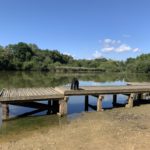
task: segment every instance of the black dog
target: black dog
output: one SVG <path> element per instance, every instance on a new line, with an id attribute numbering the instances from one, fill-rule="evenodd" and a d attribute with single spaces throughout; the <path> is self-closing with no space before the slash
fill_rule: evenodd
<path id="1" fill-rule="evenodd" d="M 77 78 L 73 78 L 71 84 L 71 89 L 76 90 L 80 89 L 79 88 L 79 82 Z"/>

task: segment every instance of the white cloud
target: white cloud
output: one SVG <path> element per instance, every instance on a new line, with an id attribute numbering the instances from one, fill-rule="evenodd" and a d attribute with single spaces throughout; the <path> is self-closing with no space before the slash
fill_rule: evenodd
<path id="1" fill-rule="evenodd" d="M 104 42 L 107 43 L 111 43 L 113 41 L 110 39 L 104 39 Z"/>
<path id="2" fill-rule="evenodd" d="M 120 44 L 122 42 L 119 40 L 108 39 L 104 39 L 103 41 L 105 45 L 109 44 L 113 44 L 111 45 L 116 44 Z"/>
<path id="3" fill-rule="evenodd" d="M 101 58 L 102 57 L 102 53 L 98 51 L 95 51 L 93 55 L 94 58 Z"/>
<path id="4" fill-rule="evenodd" d="M 134 47 L 133 52 L 139 52 L 141 50 L 139 48 L 135 48 Z"/>
<path id="5" fill-rule="evenodd" d="M 126 44 L 121 42 L 120 40 L 115 40 L 108 38 L 105 39 L 100 41 L 103 41 L 101 42 L 102 46 L 101 52 L 115 52 L 120 53 L 130 51 L 134 52 L 138 52 L 139 50 L 139 48 L 133 48 L 130 46 Z"/>
<path id="6" fill-rule="evenodd" d="M 62 53 L 65 55 L 72 56 L 70 53 L 66 52 Z"/>
<path id="7" fill-rule="evenodd" d="M 103 52 L 110 52 L 114 50 L 114 47 L 104 47 L 104 48 L 100 50 Z"/>
<path id="8" fill-rule="evenodd" d="M 117 52 L 122 52 L 131 51 L 133 49 L 131 47 L 125 44 L 123 44 L 121 45 L 114 50 Z"/>

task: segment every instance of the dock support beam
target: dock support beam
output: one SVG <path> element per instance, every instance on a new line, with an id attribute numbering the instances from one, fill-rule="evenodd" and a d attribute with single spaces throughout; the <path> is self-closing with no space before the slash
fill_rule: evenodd
<path id="1" fill-rule="evenodd" d="M 128 98 L 128 105 L 127 103 L 125 107 L 128 108 L 132 108 L 133 107 L 133 103 L 136 95 L 134 94 L 136 93 L 131 93 L 129 97 Z"/>
<path id="2" fill-rule="evenodd" d="M 50 115 L 51 113 L 52 108 L 51 101 L 52 100 L 48 100 L 48 108 L 47 115 Z"/>
<path id="3" fill-rule="evenodd" d="M 115 93 L 113 96 L 113 107 L 116 106 L 117 102 L 117 95 Z"/>
<path id="4" fill-rule="evenodd" d="M 137 97 L 138 100 L 141 100 L 142 98 L 142 94 L 138 94 Z"/>
<path id="5" fill-rule="evenodd" d="M 88 110 L 89 99 L 88 95 L 85 95 L 85 111 L 89 111 Z"/>
<path id="6" fill-rule="evenodd" d="M 56 113 L 61 117 L 65 115 L 67 115 L 67 109 L 68 111 L 67 104 L 67 103 L 69 99 L 69 97 L 65 96 L 63 100 L 59 100 L 59 113 Z"/>
<path id="7" fill-rule="evenodd" d="M 97 111 L 103 111 L 102 106 L 102 101 L 104 97 L 104 96 L 99 95 L 97 102 Z"/>
<path id="8" fill-rule="evenodd" d="M 59 100 L 53 100 L 52 103 L 52 114 L 57 114 L 59 111 Z"/>
<path id="9" fill-rule="evenodd" d="M 9 105 L 7 104 L 2 104 L 2 117 L 5 121 L 6 120 L 9 118 Z"/>

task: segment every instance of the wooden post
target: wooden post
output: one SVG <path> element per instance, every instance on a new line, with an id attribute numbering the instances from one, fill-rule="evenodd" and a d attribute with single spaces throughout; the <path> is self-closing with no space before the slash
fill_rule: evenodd
<path id="1" fill-rule="evenodd" d="M 133 106 L 133 102 L 135 98 L 136 95 L 133 93 L 132 92 L 128 98 L 128 105 L 127 103 L 125 107 L 128 108 L 132 108 Z"/>
<path id="2" fill-rule="evenodd" d="M 139 106 L 142 100 L 142 94 L 140 93 L 138 94 L 137 95 L 137 100 Z"/>
<path id="3" fill-rule="evenodd" d="M 6 120 L 9 118 L 9 105 L 7 104 L 2 104 L 2 115 L 3 113 L 2 117 L 5 121 Z"/>
<path id="4" fill-rule="evenodd" d="M 88 110 L 89 98 L 87 94 L 85 97 L 85 111 L 89 111 Z"/>
<path id="5" fill-rule="evenodd" d="M 47 114 L 50 115 L 51 113 L 52 105 L 51 104 L 51 100 L 48 100 L 48 109 Z"/>
<path id="6" fill-rule="evenodd" d="M 142 99 L 142 94 L 138 94 L 137 99 L 140 100 Z"/>
<path id="7" fill-rule="evenodd" d="M 52 112 L 53 114 L 57 114 L 59 111 L 59 100 L 53 100 L 52 107 Z"/>
<path id="8" fill-rule="evenodd" d="M 104 97 L 104 96 L 99 95 L 97 102 L 97 111 L 103 111 L 102 106 L 102 101 Z"/>
<path id="9" fill-rule="evenodd" d="M 117 102 L 117 95 L 115 93 L 113 96 L 113 107 L 116 106 Z"/>
<path id="10" fill-rule="evenodd" d="M 63 100 L 59 100 L 59 113 L 57 113 L 60 117 L 66 115 L 67 115 L 67 109 L 68 111 L 67 107 L 67 103 L 69 99 L 69 97 L 65 96 Z"/>

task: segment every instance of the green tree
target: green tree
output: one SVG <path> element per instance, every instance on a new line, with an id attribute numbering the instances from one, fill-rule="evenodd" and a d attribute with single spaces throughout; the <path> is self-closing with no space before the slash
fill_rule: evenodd
<path id="1" fill-rule="evenodd" d="M 21 62 L 27 61 L 31 60 L 31 58 L 33 55 L 32 49 L 25 43 L 21 42 L 15 45 L 11 45 L 11 49 L 13 52 L 14 58 L 19 60 Z"/>

